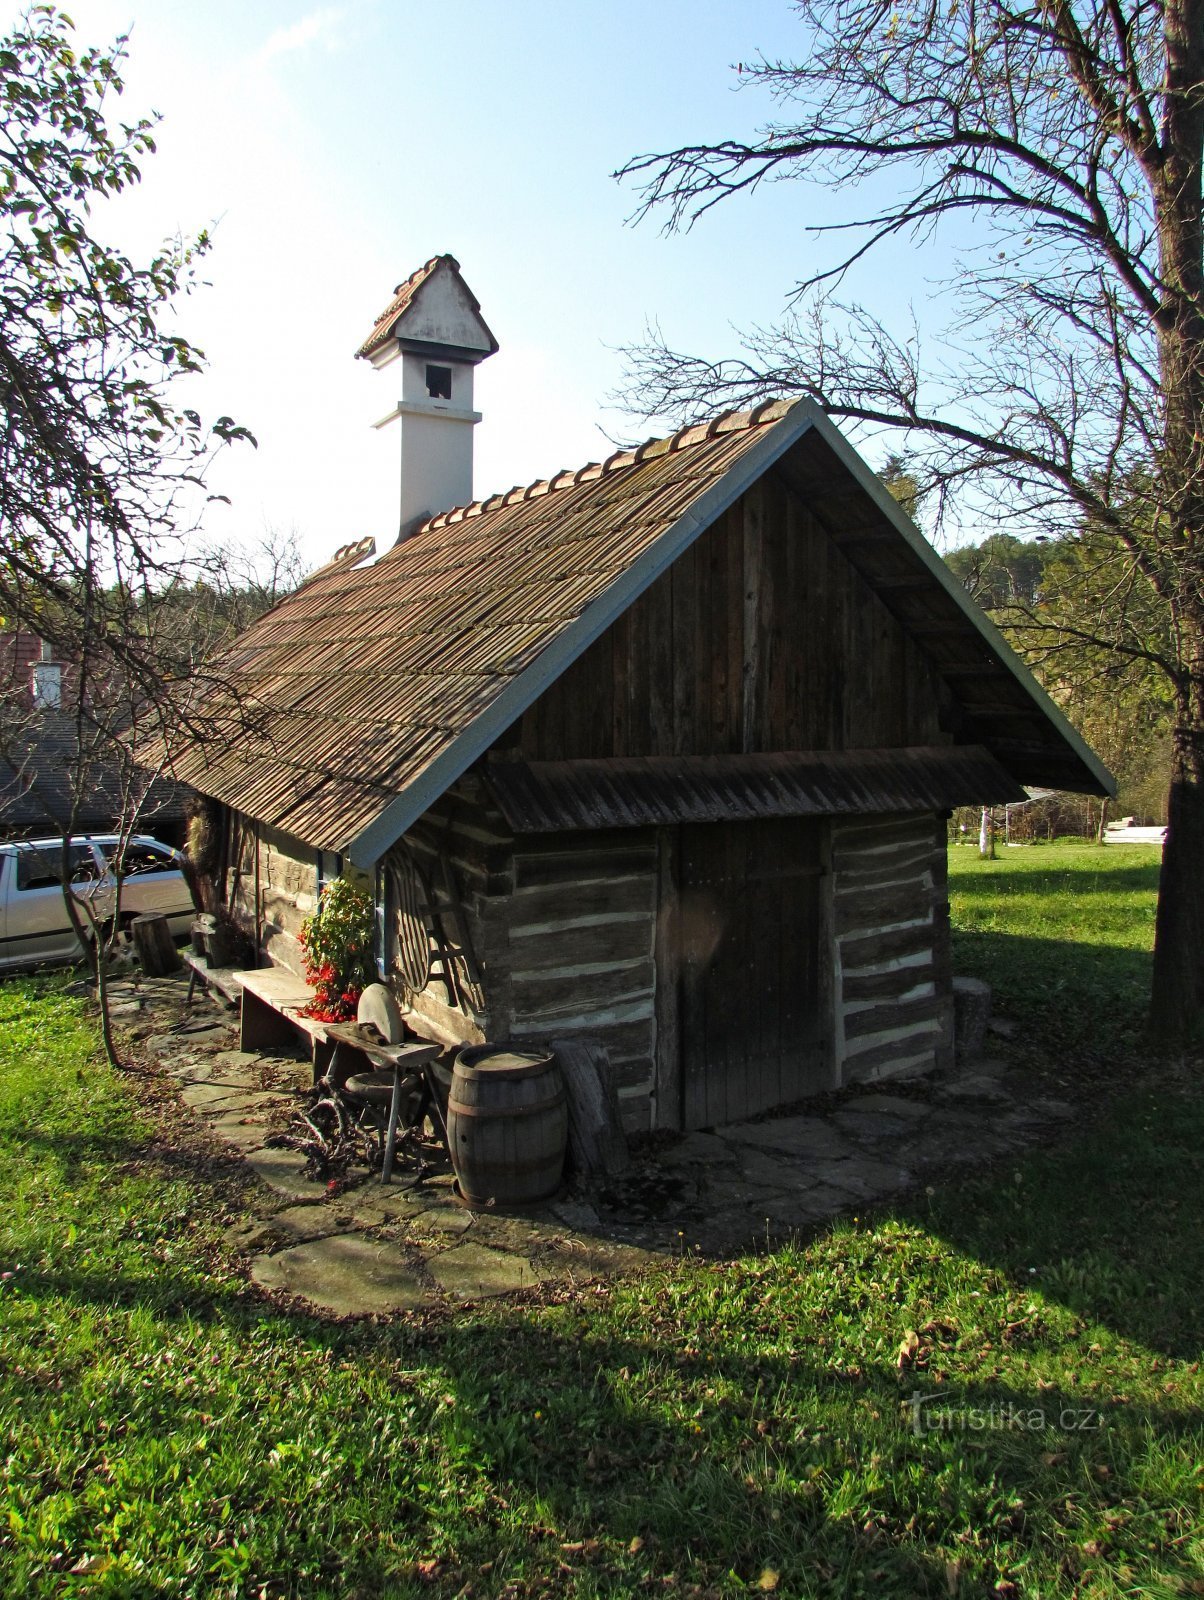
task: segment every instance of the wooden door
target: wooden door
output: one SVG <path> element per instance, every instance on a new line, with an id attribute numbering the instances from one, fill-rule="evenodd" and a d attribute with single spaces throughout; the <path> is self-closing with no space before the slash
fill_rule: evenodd
<path id="1" fill-rule="evenodd" d="M 830 1087 L 826 985 L 822 980 L 821 823 L 804 819 L 777 819 L 743 823 L 683 825 L 678 842 L 674 917 L 678 947 L 676 1047 L 680 1052 L 681 1118 L 685 1128 L 701 1128 L 740 1119 Z"/>

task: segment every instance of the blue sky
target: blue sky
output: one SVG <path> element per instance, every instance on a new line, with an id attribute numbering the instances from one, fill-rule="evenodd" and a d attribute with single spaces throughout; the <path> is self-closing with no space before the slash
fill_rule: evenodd
<path id="1" fill-rule="evenodd" d="M 550 0 L 352 0 L 313 7 L 274 0 L 77 0 L 68 6 L 81 43 L 105 42 L 133 25 L 122 113 L 160 112 L 159 154 L 146 162 L 141 189 L 97 214 L 97 225 L 142 252 L 168 234 L 214 226 L 205 287 L 180 311 L 181 328 L 206 349 L 211 369 L 188 400 L 210 415 L 226 411 L 251 428 L 261 443 L 222 462 L 215 484 L 234 500 L 209 512 L 209 533 L 253 545 L 267 526 L 296 530 L 311 561 L 369 532 L 387 544 L 396 525 L 398 437 L 369 425 L 393 407 L 395 379 L 352 357 L 398 280 L 438 251 L 455 253 L 502 348 L 478 373 L 475 493 L 482 496 L 610 453 L 606 432 L 631 435 L 631 425 L 604 405 L 620 374 L 619 348 L 655 319 L 673 344 L 713 356 L 733 347 L 732 327 L 773 321 L 819 249 L 807 225 L 828 215 L 825 194 L 780 184 L 719 208 L 688 235 L 664 238 L 654 223 L 626 225 L 636 197 L 609 176 L 630 155 L 703 138 L 747 134 L 774 113 L 767 99 L 736 90 L 735 62 L 800 50 L 803 33 L 786 0 L 617 0 L 605 6 Z M 853 286 L 879 313 L 902 317 L 926 293 L 921 265 L 904 251 Z"/>

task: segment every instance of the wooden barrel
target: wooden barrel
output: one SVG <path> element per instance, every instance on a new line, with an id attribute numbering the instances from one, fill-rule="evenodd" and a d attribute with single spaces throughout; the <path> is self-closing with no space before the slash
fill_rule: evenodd
<path id="1" fill-rule="evenodd" d="M 560 1184 L 566 1151 L 568 1124 L 566 1098 L 561 1075 L 551 1052 L 502 1044 L 469 1047 L 460 1051 L 455 1062 L 447 1111 L 447 1132 L 451 1157 L 462 1197 L 471 1205 L 531 1203 L 555 1193 Z"/>

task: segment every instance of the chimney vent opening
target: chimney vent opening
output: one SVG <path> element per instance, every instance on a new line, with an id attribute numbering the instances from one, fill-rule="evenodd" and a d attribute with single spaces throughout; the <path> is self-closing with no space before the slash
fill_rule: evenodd
<path id="1" fill-rule="evenodd" d="M 428 394 L 432 399 L 450 400 L 452 396 L 452 371 L 450 367 L 427 364 L 425 377 Z"/>

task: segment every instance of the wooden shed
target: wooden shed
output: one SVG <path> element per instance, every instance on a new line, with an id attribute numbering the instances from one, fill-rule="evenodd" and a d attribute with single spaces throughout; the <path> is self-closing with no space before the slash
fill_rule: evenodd
<path id="1" fill-rule="evenodd" d="M 405 996 L 416 1031 L 446 1042 L 589 1035 L 606 1047 L 628 1127 L 706 1127 L 848 1083 L 922 1071 L 949 1060 L 953 1034 L 944 819 L 954 805 L 1020 800 L 1025 784 L 1110 794 L 1111 777 L 824 414 L 803 402 L 765 405 L 428 520 L 376 559 L 367 544 L 347 548 L 238 640 L 224 666 L 255 726 L 230 712 L 229 735 L 190 749 L 176 774 L 228 807 L 234 842 L 228 896 L 273 961 L 298 964 L 295 934 L 322 881 L 352 865 L 373 875 L 380 913 L 382 973 Z"/>

